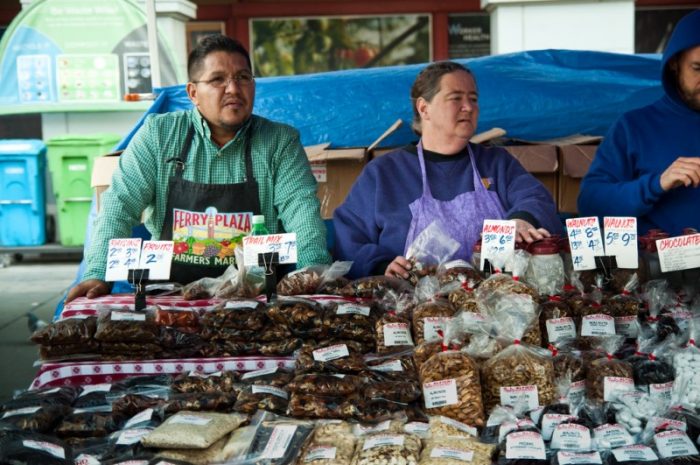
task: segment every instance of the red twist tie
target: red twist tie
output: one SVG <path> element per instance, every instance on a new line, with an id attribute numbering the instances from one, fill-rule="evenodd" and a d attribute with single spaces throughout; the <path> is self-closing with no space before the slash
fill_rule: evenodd
<path id="1" fill-rule="evenodd" d="M 466 282 L 462 282 L 461 286 L 462 288 L 463 289 L 469 292 L 472 292 L 474 289 L 470 286 L 468 281 L 464 281 Z"/>
<path id="2" fill-rule="evenodd" d="M 614 357 L 614 355 L 610 353 L 606 353 L 606 356 L 609 361 L 612 361 Z"/>
<path id="3" fill-rule="evenodd" d="M 625 289 L 626 290 L 623 290 L 621 294 L 624 296 L 629 296 L 631 294 L 630 291 L 629 291 Z"/>
<path id="4" fill-rule="evenodd" d="M 444 340 L 444 333 L 442 329 L 439 329 L 436 331 L 441 340 L 441 351 L 444 352 L 448 350 L 448 347 Z"/>
<path id="5" fill-rule="evenodd" d="M 657 359 L 657 357 L 652 353 L 650 353 L 649 356 L 649 360 L 654 361 L 658 360 Z"/>
<path id="6" fill-rule="evenodd" d="M 514 345 L 520 345 L 521 343 L 520 339 L 515 339 L 514 341 Z"/>
<path id="7" fill-rule="evenodd" d="M 548 298 L 549 301 L 552 302 L 561 302 L 561 296 L 557 295 L 550 295 Z"/>
<path id="8" fill-rule="evenodd" d="M 515 281 L 519 281 L 520 277 L 518 276 L 513 276 L 513 280 Z"/>
<path id="9" fill-rule="evenodd" d="M 396 316 L 396 312 L 395 310 L 391 310 L 387 312 L 389 316 Z"/>
<path id="10" fill-rule="evenodd" d="M 692 337 L 690 340 L 689 338 L 688 344 L 691 345 L 695 346 L 696 344 L 694 339 Z"/>
<path id="11" fill-rule="evenodd" d="M 554 357 L 558 354 L 558 350 L 552 343 L 548 344 L 548 351 L 549 349 L 552 353 L 553 358 Z"/>

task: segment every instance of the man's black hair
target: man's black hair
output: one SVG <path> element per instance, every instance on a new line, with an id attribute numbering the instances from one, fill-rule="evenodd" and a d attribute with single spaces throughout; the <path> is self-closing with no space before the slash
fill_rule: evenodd
<path id="1" fill-rule="evenodd" d="M 242 44 L 238 40 L 219 34 L 205 36 L 190 53 L 188 57 L 188 80 L 193 81 L 197 79 L 202 67 L 203 62 L 210 53 L 221 51 L 231 53 L 237 53 L 245 57 L 249 69 L 252 70 L 251 60 L 248 52 Z"/>

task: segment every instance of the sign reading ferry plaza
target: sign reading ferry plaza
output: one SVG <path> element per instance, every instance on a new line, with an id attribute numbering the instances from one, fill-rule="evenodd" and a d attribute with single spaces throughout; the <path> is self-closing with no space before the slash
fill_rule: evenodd
<path id="1" fill-rule="evenodd" d="M 700 234 L 694 234 L 656 240 L 656 243 L 659 257 L 660 267 L 662 272 L 667 272 L 683 270 L 695 268 L 700 268 Z"/>

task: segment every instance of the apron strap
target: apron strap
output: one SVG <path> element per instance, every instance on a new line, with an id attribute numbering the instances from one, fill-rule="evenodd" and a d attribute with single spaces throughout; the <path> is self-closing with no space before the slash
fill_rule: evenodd
<path id="1" fill-rule="evenodd" d="M 186 163 L 194 134 L 194 126 L 190 123 L 188 130 L 185 141 L 181 149 L 179 156 L 171 158 L 166 161 L 167 162 L 176 161 L 175 173 L 175 177 L 182 178 L 184 173 L 185 163 Z"/>
<path id="2" fill-rule="evenodd" d="M 432 198 L 432 194 L 429 185 L 427 177 L 427 173 L 425 164 L 423 148 L 421 139 L 418 143 L 416 147 L 420 165 L 422 182 L 423 188 L 423 197 L 427 197 Z"/>
<path id="3" fill-rule="evenodd" d="M 245 182 L 248 184 L 257 184 L 253 173 L 251 149 L 252 143 L 251 141 L 254 133 L 255 125 L 255 120 L 252 120 L 246 139 L 244 153 L 245 167 L 246 173 Z"/>
<path id="4" fill-rule="evenodd" d="M 481 176 L 477 166 L 473 152 L 469 144 L 467 144 L 467 147 L 473 171 L 473 177 L 474 187 L 475 191 L 484 192 L 488 190 L 483 184 Z"/>

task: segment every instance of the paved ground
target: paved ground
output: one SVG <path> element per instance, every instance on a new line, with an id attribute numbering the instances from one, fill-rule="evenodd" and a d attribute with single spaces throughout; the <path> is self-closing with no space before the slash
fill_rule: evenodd
<path id="1" fill-rule="evenodd" d="M 0 402 L 8 400 L 16 390 L 26 389 L 38 371 L 34 364 L 38 357 L 37 347 L 29 341 L 30 332 L 28 328 L 27 314 L 32 313 L 44 321 L 51 321 L 56 305 L 75 278 L 79 266 L 78 262 L 58 262 L 40 258 L 29 257 L 18 263 L 13 263 L 3 267 L 5 261 L 0 261 Z"/>

